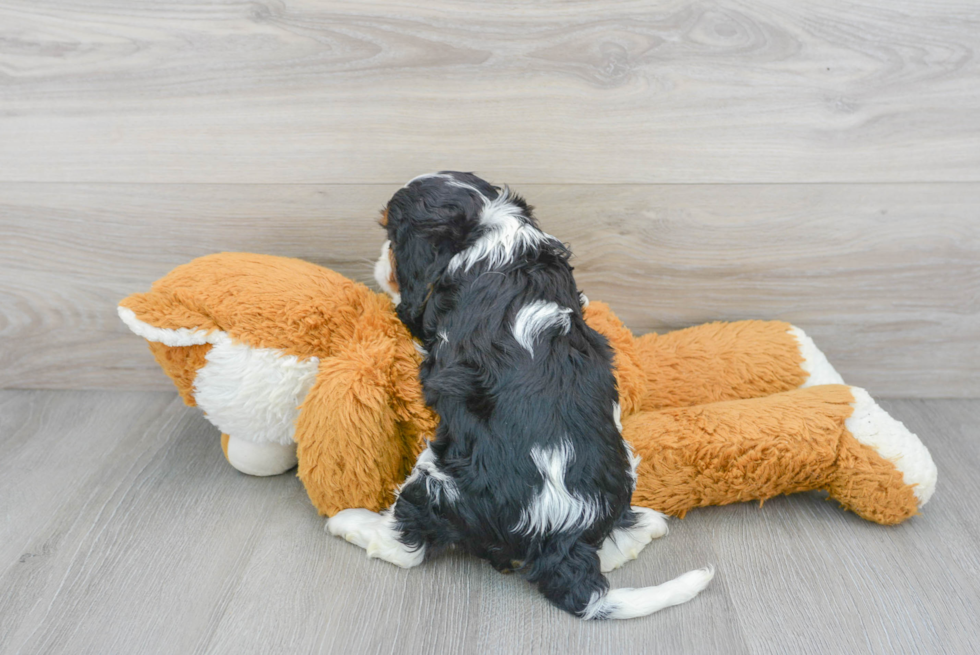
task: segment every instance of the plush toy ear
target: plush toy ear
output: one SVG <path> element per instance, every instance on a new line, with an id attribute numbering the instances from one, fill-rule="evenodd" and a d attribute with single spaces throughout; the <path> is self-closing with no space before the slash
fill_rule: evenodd
<path id="1" fill-rule="evenodd" d="M 298 475 L 303 482 L 312 502 L 321 514 L 332 515 L 341 510 L 356 507 L 379 511 L 394 502 L 394 491 L 410 470 L 414 461 L 412 445 L 401 438 L 394 406 L 394 389 L 386 373 L 395 357 L 393 343 L 380 341 L 366 344 L 353 344 L 343 355 L 321 359 L 315 384 L 305 398 L 296 423 L 295 437 L 299 462 Z"/>

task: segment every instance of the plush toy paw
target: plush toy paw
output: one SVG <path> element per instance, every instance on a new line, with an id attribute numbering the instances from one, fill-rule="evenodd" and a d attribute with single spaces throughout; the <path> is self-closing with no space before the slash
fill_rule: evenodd
<path id="1" fill-rule="evenodd" d="M 413 550 L 398 540 L 398 530 L 394 527 L 391 515 L 386 513 L 380 514 L 364 509 L 349 509 L 339 512 L 327 521 L 326 529 L 330 534 L 343 538 L 349 542 L 365 549 L 368 557 L 382 559 L 403 568 L 410 568 L 422 563 L 424 556 L 424 546 Z"/>
<path id="2" fill-rule="evenodd" d="M 614 570 L 631 560 L 636 559 L 644 547 L 654 539 L 665 536 L 669 531 L 666 518 L 663 514 L 644 507 L 631 507 L 637 518 L 636 524 L 630 528 L 616 529 L 606 538 L 598 552 L 601 571 L 606 572 Z"/>
<path id="3" fill-rule="evenodd" d="M 222 449 L 227 460 L 233 467 L 243 473 L 255 476 L 269 476 L 281 474 L 297 466 L 296 443 L 282 444 L 270 442 L 252 442 L 222 434 Z"/>
<path id="4" fill-rule="evenodd" d="M 928 502 L 934 492 L 938 474 L 937 469 L 929 452 L 916 435 L 882 409 L 863 388 L 851 387 L 851 391 L 855 399 L 853 413 L 846 421 L 846 427 L 858 441 L 873 448 L 883 459 L 890 461 L 902 475 L 904 482 L 911 487 L 920 507 Z"/>

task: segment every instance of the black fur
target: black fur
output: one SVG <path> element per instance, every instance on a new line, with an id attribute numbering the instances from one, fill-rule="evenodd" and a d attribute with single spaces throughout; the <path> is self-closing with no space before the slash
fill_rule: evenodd
<path id="1" fill-rule="evenodd" d="M 595 592 L 602 596 L 608 588 L 596 551 L 614 527 L 629 527 L 635 520 L 629 507 L 632 485 L 627 447 L 613 420 L 613 404 L 618 401 L 610 348 L 605 338 L 585 324 L 566 246 L 550 237 L 515 254 L 511 262 L 490 268 L 485 260 L 467 270 L 447 271 L 451 258 L 475 244 L 489 229 L 480 222 L 486 199 L 496 199 L 500 190 L 472 174 L 451 172 L 417 180 L 395 194 L 387 206 L 387 230 L 395 257 L 395 270 L 401 298 L 397 314 L 428 352 L 419 371 L 426 401 L 442 419 L 431 446 L 438 470 L 450 476 L 459 493 L 455 500 L 429 494 L 425 472 L 404 486 L 393 510 L 403 544 L 426 548 L 426 558 L 453 544 L 491 562 L 499 570 L 518 570 L 560 608 L 581 615 Z M 575 452 L 564 473 L 567 490 L 597 504 L 600 512 L 589 525 L 532 536 L 515 528 L 545 483 L 531 458 L 532 448 L 554 448 L 565 439 Z M 512 329 L 518 310 L 539 299 L 572 309 L 569 333 L 552 326 L 537 338 L 533 356 L 515 340 Z M 518 196 L 508 198 L 522 210 L 520 220 L 537 229 L 530 207 Z"/>

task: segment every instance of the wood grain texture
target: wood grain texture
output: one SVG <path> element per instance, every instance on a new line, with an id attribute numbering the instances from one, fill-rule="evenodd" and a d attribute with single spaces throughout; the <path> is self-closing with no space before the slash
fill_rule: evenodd
<path id="1" fill-rule="evenodd" d="M 216 431 L 193 409 L 183 407 L 174 393 L 7 391 L 0 396 L 0 653 L 404 653 L 774 653 L 973 653 L 975 618 L 980 611 L 980 511 L 975 503 L 980 452 L 975 427 L 980 420 L 980 400 L 895 400 L 883 406 L 919 434 L 931 450 L 941 473 L 937 492 L 922 514 L 897 527 L 881 527 L 845 513 L 816 494 L 802 494 L 766 502 L 697 510 L 610 579 L 614 586 L 649 585 L 710 561 L 719 568 L 713 584 L 693 602 L 632 622 L 583 623 L 553 608 L 517 576 L 502 576 L 475 559 L 452 554 L 408 571 L 365 558 L 361 550 L 326 534 L 296 477 L 251 478 L 233 471 L 222 459 Z"/>
<path id="2" fill-rule="evenodd" d="M 849 1 L 693 2 L 689 0 L 549 3 L 388 0 L 384 2 L 301 0 L 158 2 L 154 0 L 3 0 L 0 14 L 0 181 L 307 183 L 397 183 L 427 169 L 477 170 L 518 183 L 635 183 L 980 181 L 980 15 L 971 0 Z"/>
<path id="3" fill-rule="evenodd" d="M 868 388 L 875 396 L 976 397 L 980 391 L 980 242 L 980 184 L 903 185 L 521 185 L 515 188 L 535 204 L 544 229 L 573 245 L 578 284 L 593 299 L 606 300 L 636 333 L 668 330 L 709 321 L 752 318 L 789 320 L 809 332 L 850 383 Z M 167 389 L 171 387 L 140 340 L 127 331 L 115 315 L 115 304 L 193 257 L 220 250 L 242 250 L 305 258 L 371 284 L 371 267 L 383 234 L 375 224 L 378 209 L 397 187 L 376 185 L 83 185 L 0 183 L 0 387 Z"/>

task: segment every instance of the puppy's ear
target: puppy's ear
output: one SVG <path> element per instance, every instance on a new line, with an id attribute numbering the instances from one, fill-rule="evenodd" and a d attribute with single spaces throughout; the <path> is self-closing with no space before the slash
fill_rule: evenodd
<path id="1" fill-rule="evenodd" d="M 483 197 L 471 190 L 455 186 L 442 184 L 436 185 L 416 184 L 410 189 L 398 193 L 389 204 L 390 220 L 394 222 L 392 239 L 396 262 L 396 274 L 401 297 L 397 310 L 398 316 L 416 338 L 427 341 L 424 331 L 424 317 L 427 299 L 433 286 L 445 271 L 452 257 L 469 246 L 480 220 L 484 205 Z"/>
<path id="2" fill-rule="evenodd" d="M 414 337 L 425 343 L 427 339 L 424 333 L 424 317 L 428 299 L 434 282 L 448 264 L 451 254 L 440 254 L 433 251 L 432 247 L 422 240 L 416 239 L 405 244 L 396 255 L 399 262 L 397 273 L 400 290 L 400 301 L 396 309 L 397 316 L 409 330 Z"/>
<path id="3" fill-rule="evenodd" d="M 423 193 L 421 197 L 422 202 L 417 203 L 413 215 L 416 233 L 422 235 L 438 252 L 453 255 L 466 248 L 469 244 L 470 237 L 479 223 L 484 207 L 483 198 L 469 191 L 451 187 L 448 194 L 445 189 L 439 189 L 431 195 Z"/>

